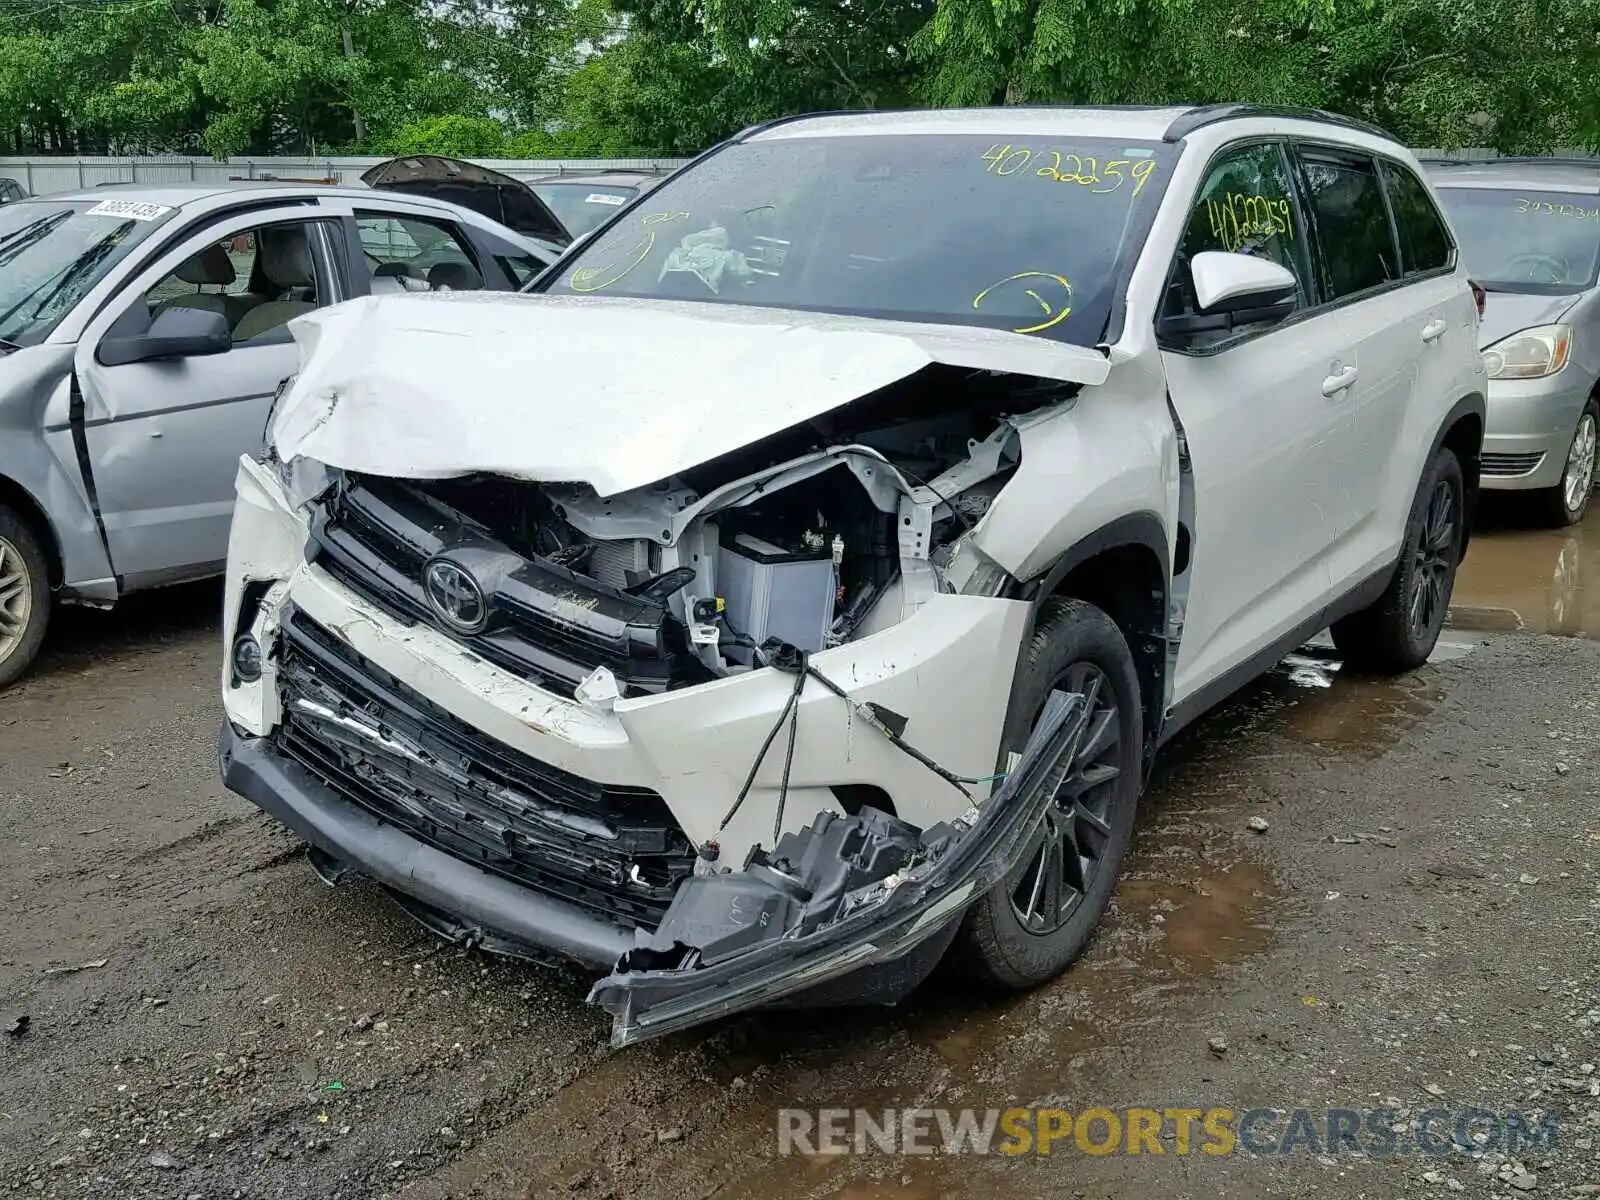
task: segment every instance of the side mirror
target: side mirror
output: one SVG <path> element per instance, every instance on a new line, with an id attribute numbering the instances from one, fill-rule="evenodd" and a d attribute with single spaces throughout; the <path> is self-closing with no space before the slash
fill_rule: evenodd
<path id="1" fill-rule="evenodd" d="M 1291 271 L 1270 260 L 1235 252 L 1206 251 L 1196 254 L 1188 263 L 1196 299 L 1201 311 L 1197 314 L 1163 318 L 1159 326 L 1161 334 L 1179 336 L 1202 332 L 1225 331 L 1240 325 L 1277 322 L 1292 314 L 1297 303 L 1298 285 Z"/>
<path id="2" fill-rule="evenodd" d="M 228 320 L 223 314 L 207 309 L 174 306 L 161 311 L 145 333 L 103 339 L 97 359 L 105 366 L 227 353 L 232 345 Z"/>

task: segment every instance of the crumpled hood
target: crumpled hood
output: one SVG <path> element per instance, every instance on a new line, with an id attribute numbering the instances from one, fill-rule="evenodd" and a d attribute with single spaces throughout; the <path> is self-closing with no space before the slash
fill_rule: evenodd
<path id="1" fill-rule="evenodd" d="M 1105 381 L 1110 365 L 1098 351 L 1001 331 L 685 302 L 471 292 L 366 297 L 299 317 L 291 325 L 301 351 L 301 370 L 279 404 L 270 436 L 282 460 L 303 456 L 346 470 L 408 478 L 444 478 L 482 471 L 541 482 L 582 482 L 608 497 L 664 479 L 844 405 L 934 363 L 1011 372 L 1092 385 Z"/>
<path id="2" fill-rule="evenodd" d="M 1479 349 L 1486 348 L 1516 332 L 1532 327 L 1556 322 L 1580 298 L 1580 294 L 1542 295 L 1491 290 L 1486 297 L 1484 312 L 1480 322 Z"/>

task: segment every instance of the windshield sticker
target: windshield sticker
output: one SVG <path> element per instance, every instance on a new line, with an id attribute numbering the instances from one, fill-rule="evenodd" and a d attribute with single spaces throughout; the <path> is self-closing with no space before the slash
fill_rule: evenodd
<path id="1" fill-rule="evenodd" d="M 1600 206 L 1590 209 L 1583 206 L 1569 203 L 1558 204 L 1519 197 L 1515 201 L 1517 206 L 1515 210 L 1518 214 L 1533 213 L 1543 215 L 1551 215 L 1583 220 L 1592 220 L 1600 222 Z"/>
<path id="2" fill-rule="evenodd" d="M 625 203 L 625 197 L 612 194 L 600 193 L 591 193 L 585 197 L 585 203 L 613 206 L 620 206 Z"/>
<path id="3" fill-rule="evenodd" d="M 1285 198 L 1274 198 L 1257 194 L 1229 193 L 1218 198 L 1205 201 L 1212 234 L 1224 250 L 1235 253 L 1248 243 L 1258 243 L 1274 236 L 1294 237 L 1294 229 L 1289 201 Z"/>
<path id="4" fill-rule="evenodd" d="M 731 248 L 728 231 L 719 225 L 702 231 L 686 235 L 670 253 L 663 265 L 658 281 L 673 272 L 690 273 L 699 278 L 713 294 L 719 294 L 723 275 L 729 274 L 737 278 L 748 277 L 752 272 L 749 262 L 742 252 Z"/>
<path id="5" fill-rule="evenodd" d="M 1132 195 L 1136 198 L 1158 165 L 1153 159 L 1134 160 L 1125 158 L 1107 160 L 1103 163 L 1096 157 L 1067 153 L 1054 149 L 1036 149 L 1008 144 L 992 145 L 980 158 L 988 164 L 986 171 L 1001 176 L 1024 173 L 1053 182 L 1079 184 L 1098 194 L 1117 192 L 1132 180 Z"/>
<path id="6" fill-rule="evenodd" d="M 153 203 L 118 199 L 106 199 L 87 209 L 85 215 L 111 217 L 141 221 L 153 221 L 172 211 L 171 207 Z"/>
<path id="7" fill-rule="evenodd" d="M 1026 271 L 1009 276 L 990 285 L 975 295 L 972 301 L 972 310 L 981 311 L 987 306 L 991 311 L 1007 308 L 1028 310 L 1036 303 L 1044 320 L 1011 328 L 1011 332 L 1023 334 L 1037 333 L 1049 329 L 1067 318 L 1071 314 L 1072 285 L 1065 276 L 1041 271 Z"/>

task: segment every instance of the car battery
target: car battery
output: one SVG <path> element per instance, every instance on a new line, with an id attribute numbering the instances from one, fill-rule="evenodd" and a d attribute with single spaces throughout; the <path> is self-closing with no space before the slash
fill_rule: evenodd
<path id="1" fill-rule="evenodd" d="M 733 630 L 749 636 L 757 646 L 774 637 L 805 651 L 821 651 L 833 622 L 837 583 L 834 557 L 826 545 L 799 544 L 782 546 L 747 533 L 724 533 L 719 549 L 717 573 L 718 590 L 725 603 L 725 618 Z M 748 652 L 734 651 L 729 656 L 747 662 Z"/>

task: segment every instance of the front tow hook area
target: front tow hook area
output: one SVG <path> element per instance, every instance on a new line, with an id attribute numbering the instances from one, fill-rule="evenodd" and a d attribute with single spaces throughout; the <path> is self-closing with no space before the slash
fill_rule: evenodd
<path id="1" fill-rule="evenodd" d="M 957 819 L 922 830 L 870 807 L 848 818 L 822 812 L 808 829 L 782 836 L 770 854 L 754 848 L 742 870 L 692 876 L 680 886 L 655 933 L 621 956 L 611 974 L 594 985 L 588 998 L 613 1015 L 612 1046 L 621 1047 L 777 1001 L 803 1001 L 803 994 L 828 983 L 829 1003 L 899 1000 L 926 977 L 939 956 L 916 952 L 950 930 L 970 903 L 1013 871 L 1071 765 L 1088 723 L 1089 704 L 1081 693 L 1054 692 L 1014 768 L 989 798 Z M 898 986 L 886 991 L 875 968 L 892 968 Z M 853 978 L 875 979 L 852 997 Z"/>

